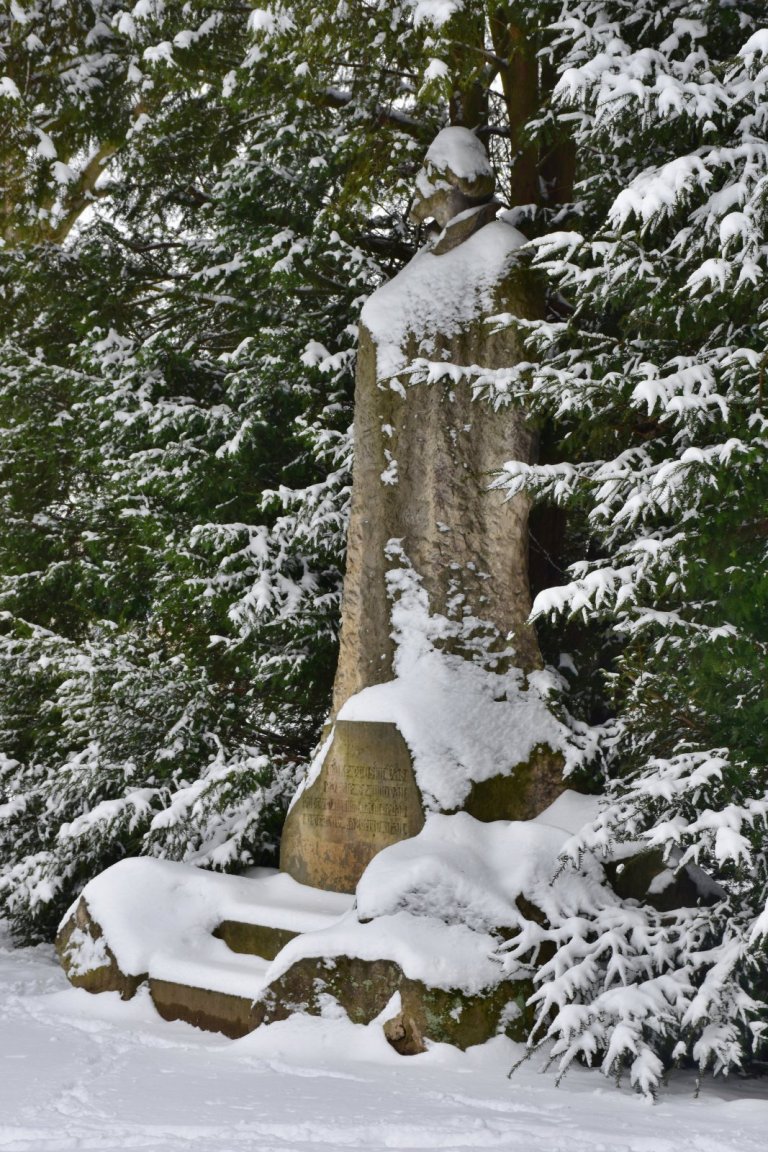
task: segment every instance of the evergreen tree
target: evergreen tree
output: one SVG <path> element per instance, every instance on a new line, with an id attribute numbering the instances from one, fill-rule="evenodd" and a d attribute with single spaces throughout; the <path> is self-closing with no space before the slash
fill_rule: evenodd
<path id="1" fill-rule="evenodd" d="M 354 321 L 363 297 L 408 258 L 419 238 L 406 223 L 410 181 L 434 132 L 448 121 L 473 127 L 487 143 L 504 197 L 550 285 L 548 319 L 521 325 L 531 360 L 473 380 L 480 403 L 525 403 L 541 422 L 542 464 L 508 468 L 502 483 L 569 510 L 567 541 L 551 512 L 535 528 L 552 577 L 567 556 L 579 555 L 566 584 L 540 592 L 535 613 L 578 648 L 579 669 L 609 664 L 615 716 L 601 731 L 608 801 L 599 822 L 572 845 L 572 855 L 659 847 L 671 873 L 695 862 L 710 879 L 697 907 L 664 912 L 586 886 L 558 923 L 531 926 L 507 949 L 512 962 L 545 942 L 555 954 L 537 972 L 540 1023 L 563 1067 L 581 1056 L 652 1091 L 670 1060 L 687 1059 L 723 1071 L 745 1062 L 768 1022 L 763 962 L 768 919 L 766 735 L 765 326 L 766 37 L 757 0 L 568 0 L 534 3 L 280 3 L 263 10 L 75 1 L 1 14 L 3 104 L 0 395 L 0 732 L 0 896 L 18 935 L 46 933 L 85 879 L 125 853 L 151 852 L 227 869 L 270 858 L 290 791 L 323 722 L 333 671 L 348 480 Z M 600 688 L 572 692 L 569 705 L 586 719 L 604 707 Z M 414 385 L 435 367 L 414 365 Z"/>
<path id="2" fill-rule="evenodd" d="M 290 135 L 290 119 L 241 67 L 251 45 L 246 15 L 193 4 L 171 13 L 143 4 L 127 10 L 82 4 L 50 27 L 48 10 L 5 17 L 10 61 L 34 32 L 51 45 L 34 92 L 6 79 L 4 92 L 20 127 L 3 145 L 7 211 L 2 254 L 3 326 L 0 360 L 0 488 L 5 526 L 0 550 L 2 789 L 0 828 L 3 904 L 19 937 L 52 932 L 58 917 L 86 879 L 125 853 L 152 852 L 225 869 L 274 858 L 282 814 L 325 714 L 334 664 L 348 469 L 352 342 L 348 321 L 359 275 L 329 277 L 344 255 L 333 253 L 314 285 L 293 262 L 306 247 L 320 248 L 340 164 L 310 164 L 326 151 L 323 132 Z M 60 163 L 72 167 L 92 147 L 102 156 L 100 122 L 79 89 L 106 91 L 105 73 L 114 85 L 113 113 L 124 107 L 126 128 L 78 212 L 69 196 L 70 180 L 51 208 Z M 63 58 L 78 60 L 78 84 L 56 88 Z M 40 153 L 35 115 L 45 116 L 52 144 Z M 94 61 L 89 46 L 97 41 L 110 47 Z"/>
<path id="3" fill-rule="evenodd" d="M 556 96 L 561 117 L 574 126 L 580 165 L 578 222 L 535 241 L 538 261 L 564 299 L 560 318 L 528 328 L 536 367 L 504 374 L 499 383 L 547 411 L 572 448 L 568 463 L 508 469 L 507 484 L 585 510 L 597 551 L 571 568 L 569 583 L 540 594 L 534 612 L 602 621 L 623 645 L 611 677 L 617 719 L 604 730 L 608 803 L 598 822 L 573 844 L 572 857 L 644 847 L 662 850 L 667 867 L 656 890 L 691 863 L 703 869 L 709 881 L 697 906 L 662 912 L 646 903 L 584 900 L 538 937 L 556 945 L 554 956 L 538 972 L 539 1036 L 550 1036 L 562 1069 L 576 1056 L 600 1060 L 607 1074 L 629 1065 L 633 1084 L 652 1092 L 669 1062 L 687 1059 L 720 1072 L 747 1064 L 766 1028 L 765 937 L 768 932 L 768 808 L 766 667 L 768 606 L 766 576 L 765 391 L 768 131 L 766 99 L 768 41 L 761 4 L 685 0 L 635 4 L 567 2 L 553 32 L 561 58 Z"/>

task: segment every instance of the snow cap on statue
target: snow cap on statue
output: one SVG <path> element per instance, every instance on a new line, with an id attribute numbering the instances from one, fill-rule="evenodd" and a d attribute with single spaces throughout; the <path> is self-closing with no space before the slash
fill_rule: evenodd
<path id="1" fill-rule="evenodd" d="M 439 132 L 427 152 L 424 164 L 417 176 L 415 196 L 410 218 L 419 224 L 432 217 L 441 228 L 462 211 L 488 202 L 492 199 L 495 187 L 495 177 L 483 144 L 471 130 L 461 127 L 448 127 Z"/>

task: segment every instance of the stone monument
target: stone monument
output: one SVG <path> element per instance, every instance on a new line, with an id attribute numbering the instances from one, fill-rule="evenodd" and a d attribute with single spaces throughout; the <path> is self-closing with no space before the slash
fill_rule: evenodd
<path id="1" fill-rule="evenodd" d="M 434 220 L 440 235 L 366 302 L 361 319 L 355 398 L 355 454 L 339 661 L 335 681 L 330 736 L 286 819 L 280 867 L 305 884 L 351 893 L 368 861 L 385 846 L 416 833 L 423 823 L 423 805 L 407 745 L 396 723 L 344 719 L 343 707 L 365 690 L 393 680 L 395 647 L 388 583 L 394 543 L 420 581 L 432 613 L 481 622 L 497 635 L 497 646 L 523 674 L 542 668 L 542 660 L 529 618 L 527 498 L 519 495 L 509 499 L 489 487 L 493 472 L 508 460 L 534 461 L 537 437 L 521 407 L 496 408 L 473 399 L 471 378 L 441 366 L 493 371 L 519 362 L 523 355 L 513 328 L 488 325 L 496 313 L 534 319 L 543 315 L 543 286 L 518 253 L 524 237 L 498 215 L 493 173 L 482 144 L 467 128 L 444 129 L 432 144 L 417 180 L 413 217 L 419 221 Z M 562 759 L 543 740 L 526 764 L 475 787 L 463 807 L 481 819 L 533 817 L 560 791 Z M 414 366 L 435 379 L 412 383 Z"/>
<path id="2" fill-rule="evenodd" d="M 476 136 L 453 127 L 437 135 L 418 178 L 415 217 L 436 222 L 437 234 L 396 277 L 372 296 L 363 310 L 356 388 L 356 450 L 340 654 L 329 730 L 284 825 L 280 873 L 249 877 L 222 876 L 161 859 L 124 859 L 90 882 L 61 924 L 56 947 L 71 982 L 90 991 L 113 991 L 128 999 L 144 984 L 159 1014 L 235 1037 L 301 1012 L 322 1016 L 339 1007 L 355 1024 L 378 1023 L 399 1054 L 422 1052 L 431 1041 L 470 1046 L 502 1033 L 523 1042 L 533 1025 L 531 967 L 546 950 L 539 945 L 563 844 L 597 811 L 595 798 L 570 796 L 534 821 L 559 795 L 568 738 L 547 704 L 545 672 L 529 616 L 527 500 L 490 489 L 489 479 L 505 461 L 534 461 L 537 437 L 522 407 L 495 408 L 473 397 L 473 382 L 521 361 L 513 326 L 490 318 L 542 316 L 542 288 L 519 251 L 524 238 L 497 213 L 490 165 Z M 623 858 L 605 866 L 626 895 L 644 899 L 662 862 L 643 857 L 633 866 Z M 522 933 L 533 949 L 515 969 L 499 963 L 498 948 Z M 605 874 L 602 861 L 587 860 L 589 901 Z M 664 908 L 701 898 L 692 891 L 664 889 Z M 575 897 L 566 876 L 569 906 Z"/>

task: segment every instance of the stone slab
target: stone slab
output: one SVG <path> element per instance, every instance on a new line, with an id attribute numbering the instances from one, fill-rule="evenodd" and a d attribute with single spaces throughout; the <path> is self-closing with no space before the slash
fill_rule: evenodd
<path id="1" fill-rule="evenodd" d="M 160 1016 L 167 1021 L 182 1020 L 203 1030 L 221 1033 L 232 1039 L 238 1039 L 252 1031 L 262 1022 L 263 1008 L 248 997 L 242 997 L 178 983 L 149 978 L 149 990 L 152 1001 Z"/>
<path id="2" fill-rule="evenodd" d="M 298 798 L 286 819 L 281 846 L 281 869 L 300 883 L 337 892 L 353 892 L 369 860 L 385 847 L 418 834 L 425 822 L 421 799 L 414 775 L 410 752 L 396 725 L 387 723 L 352 721 L 337 721 L 331 745 L 317 779 Z"/>

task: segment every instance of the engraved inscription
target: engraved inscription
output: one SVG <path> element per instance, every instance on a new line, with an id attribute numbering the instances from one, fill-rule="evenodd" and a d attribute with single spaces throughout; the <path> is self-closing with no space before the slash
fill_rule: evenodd
<path id="1" fill-rule="evenodd" d="M 281 867 L 301 882 L 340 891 L 352 891 L 371 858 L 388 845 L 415 835 L 423 827 L 424 814 L 407 746 L 394 724 L 380 722 L 337 721 L 332 742 L 318 777 L 300 796 L 289 814 L 284 828 L 281 849 Z"/>
<path id="2" fill-rule="evenodd" d="M 334 780 L 329 780 L 323 793 L 310 791 L 305 800 L 305 821 L 308 827 L 315 829 L 323 828 L 343 833 L 402 839 L 410 835 L 407 804 L 410 795 L 408 775 L 401 765 L 346 764 L 343 788 Z"/>

